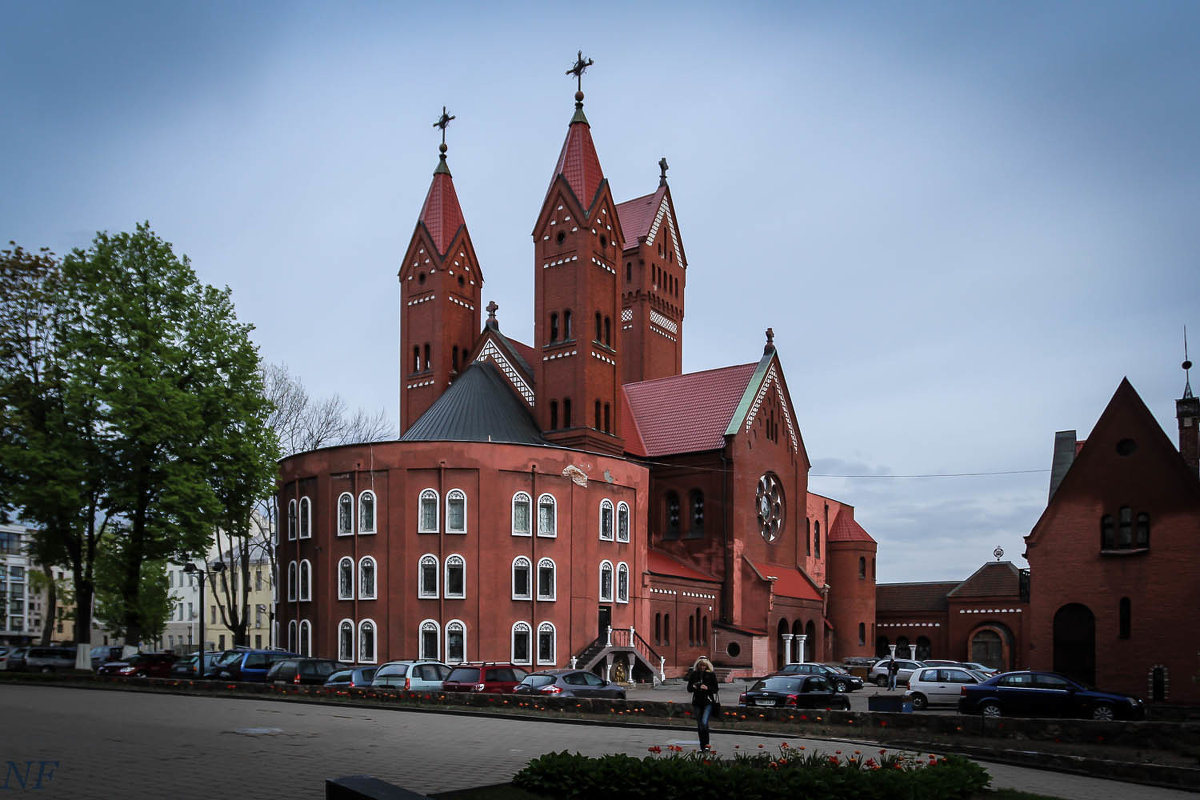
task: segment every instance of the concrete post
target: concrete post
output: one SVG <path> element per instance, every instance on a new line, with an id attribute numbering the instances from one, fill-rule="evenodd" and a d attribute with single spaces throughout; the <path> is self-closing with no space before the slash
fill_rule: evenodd
<path id="1" fill-rule="evenodd" d="M 660 672 L 659 674 L 660 682 L 665 681 L 665 657 L 660 656 Z"/>
<path id="2" fill-rule="evenodd" d="M 806 656 L 806 648 L 805 648 L 807 636 L 806 634 L 797 634 L 796 637 L 797 641 L 798 657 L 797 663 L 804 663 Z"/>
<path id="3" fill-rule="evenodd" d="M 909 645 L 910 655 L 910 660 L 916 661 L 916 651 L 917 647 L 914 643 Z"/>
<path id="4" fill-rule="evenodd" d="M 607 628 L 607 636 L 606 647 L 612 647 L 612 630 L 613 630 L 610 624 Z"/>
<path id="5" fill-rule="evenodd" d="M 793 634 L 785 633 L 782 636 L 784 644 L 784 665 L 793 663 L 792 658 L 792 646 Z"/>
<path id="6" fill-rule="evenodd" d="M 890 658 L 894 659 L 896 657 L 896 653 L 897 645 L 895 644 L 890 644 L 889 646 Z"/>
<path id="7" fill-rule="evenodd" d="M 571 668 L 573 669 L 577 668 L 577 656 L 572 656 L 571 659 Z"/>

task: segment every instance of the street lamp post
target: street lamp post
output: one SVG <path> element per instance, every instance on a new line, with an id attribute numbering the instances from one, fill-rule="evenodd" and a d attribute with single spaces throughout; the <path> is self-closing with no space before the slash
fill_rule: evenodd
<path id="1" fill-rule="evenodd" d="M 199 639 L 197 655 L 196 673 L 198 677 L 204 677 L 205 629 L 204 631 L 205 594 L 204 589 L 207 573 L 206 568 L 197 567 L 195 563 L 189 563 L 184 566 L 184 572 L 195 575 L 199 584 L 199 604 L 198 629 Z M 220 573 L 224 571 L 225 565 L 220 560 L 206 567 L 214 573 Z"/>

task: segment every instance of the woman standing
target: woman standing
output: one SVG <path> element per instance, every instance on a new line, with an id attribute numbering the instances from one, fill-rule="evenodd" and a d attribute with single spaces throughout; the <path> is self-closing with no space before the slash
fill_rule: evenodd
<path id="1" fill-rule="evenodd" d="M 699 657 L 687 677 L 687 688 L 692 694 L 692 702 L 697 720 L 700 746 L 703 751 L 709 748 L 709 722 L 712 714 L 718 710 L 718 685 L 712 664 L 706 657 Z"/>

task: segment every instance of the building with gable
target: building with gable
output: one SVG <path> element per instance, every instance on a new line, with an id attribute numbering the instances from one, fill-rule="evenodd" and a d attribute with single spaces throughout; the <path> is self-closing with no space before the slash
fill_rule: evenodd
<path id="1" fill-rule="evenodd" d="M 483 276 L 456 193 L 443 139 L 437 166 L 400 269 L 401 434 L 399 441 L 326 448 L 282 460 L 278 499 L 284 523 L 278 548 L 280 644 L 291 649 L 365 664 L 419 656 L 459 661 L 510 661 L 533 668 L 570 665 L 641 679 L 682 673 L 704 654 L 726 675 L 763 674 L 791 661 L 838 659 L 873 652 L 876 543 L 854 519 L 853 507 L 807 491 L 810 464 L 771 330 L 760 358 L 741 365 L 681 374 L 687 262 L 663 161 L 655 191 L 618 203 L 604 174 L 578 90 L 573 115 L 534 226 L 534 334 L 530 344 L 503 335 L 493 303 L 482 320 Z"/>

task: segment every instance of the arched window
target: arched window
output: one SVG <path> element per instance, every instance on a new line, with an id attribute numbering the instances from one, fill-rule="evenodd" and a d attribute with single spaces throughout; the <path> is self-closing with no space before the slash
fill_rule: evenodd
<path id="1" fill-rule="evenodd" d="M 552 343 L 557 341 L 559 337 L 559 316 L 557 312 L 551 312 L 550 316 L 549 335 L 549 341 Z"/>
<path id="2" fill-rule="evenodd" d="M 679 495 L 673 491 L 668 491 L 665 496 L 665 520 L 666 526 L 664 539 L 677 539 L 680 534 L 680 530 L 681 508 Z"/>
<path id="3" fill-rule="evenodd" d="M 1115 528 L 1113 516 L 1107 514 L 1102 516 L 1100 525 L 1101 539 L 1101 549 L 1115 549 Z"/>
<path id="4" fill-rule="evenodd" d="M 549 429 L 554 430 L 558 429 L 558 400 L 551 400 L 549 405 L 550 417 L 550 422 Z"/>
<path id="5" fill-rule="evenodd" d="M 611 318 L 608 316 L 604 316 L 604 342 L 606 345 L 611 347 L 612 343 L 611 326 Z"/>
<path id="6" fill-rule="evenodd" d="M 630 542 L 630 512 L 629 505 L 623 501 L 618 503 L 617 508 L 617 526 L 616 537 L 618 542 Z"/>
<path id="7" fill-rule="evenodd" d="M 662 613 L 655 613 L 655 632 L 654 636 L 656 645 L 662 645 Z"/>
<path id="8" fill-rule="evenodd" d="M 338 510 L 337 529 L 337 535 L 350 535 L 353 531 L 353 501 L 352 496 L 348 493 L 343 493 L 339 496 L 337 506 Z"/>
<path id="9" fill-rule="evenodd" d="M 287 531 L 287 537 L 290 542 L 296 539 L 297 507 L 297 501 L 293 499 L 289 501 L 288 508 Z"/>
<path id="10" fill-rule="evenodd" d="M 358 529 L 360 534 L 372 534 L 376 532 L 376 497 L 373 491 L 368 490 L 361 493 L 359 497 L 359 522 Z"/>
<path id="11" fill-rule="evenodd" d="M 605 499 L 600 502 L 599 539 L 611 542 L 614 538 L 613 519 L 613 505 L 610 500 Z"/>
<path id="12" fill-rule="evenodd" d="M 552 601 L 556 599 L 556 576 L 555 564 L 553 560 L 544 557 L 538 562 L 537 589 L 537 600 Z"/>
<path id="13" fill-rule="evenodd" d="M 688 641 L 689 645 L 694 646 L 696 643 L 696 620 L 695 616 L 689 615 L 688 630 Z"/>
<path id="14" fill-rule="evenodd" d="M 603 341 L 602 334 L 602 317 L 601 313 L 597 311 L 595 315 L 595 340 L 598 344 Z"/>
<path id="15" fill-rule="evenodd" d="M 860 646 L 864 646 L 866 642 L 866 627 L 865 623 L 859 623 L 858 628 L 858 643 Z"/>
<path id="16" fill-rule="evenodd" d="M 419 561 L 418 588 L 418 597 L 423 598 L 438 598 L 438 559 L 433 554 L 426 554 Z"/>
<path id="17" fill-rule="evenodd" d="M 425 489 L 419 495 L 419 510 L 418 533 L 436 533 L 438 529 L 438 493 L 432 489 Z"/>
<path id="18" fill-rule="evenodd" d="M 1128 548 L 1132 546 L 1132 524 L 1133 520 L 1132 509 L 1127 506 L 1120 508 L 1119 512 L 1118 535 L 1117 548 Z"/>
<path id="19" fill-rule="evenodd" d="M 353 599 L 354 593 L 354 571 L 353 560 L 349 557 L 344 557 L 339 561 L 338 572 L 338 600 L 345 600 Z"/>
<path id="20" fill-rule="evenodd" d="M 299 571 L 299 601 L 311 601 L 311 580 L 312 570 L 310 561 L 305 559 L 300 562 Z"/>
<path id="21" fill-rule="evenodd" d="M 556 634 L 554 624 L 547 622 L 543 622 L 538 626 L 537 659 L 539 665 L 554 665 L 556 661 Z"/>
<path id="22" fill-rule="evenodd" d="M 600 602 L 612 602 L 613 598 L 613 564 L 606 560 L 601 562 L 600 569 L 599 598 Z"/>
<path id="23" fill-rule="evenodd" d="M 814 556 L 819 558 L 821 555 L 821 541 L 820 524 L 819 520 L 814 522 L 813 537 L 813 544 Z"/>
<path id="24" fill-rule="evenodd" d="M 420 348 L 419 345 L 413 347 L 413 372 L 421 372 L 421 357 Z"/>
<path id="25" fill-rule="evenodd" d="M 629 599 L 629 572 L 627 564 L 623 562 L 617 566 L 617 576 L 616 599 L 617 603 L 628 603 Z"/>
<path id="26" fill-rule="evenodd" d="M 346 619 L 339 622 L 338 649 L 338 660 L 347 663 L 354 661 L 354 624 L 350 619 Z"/>
<path id="27" fill-rule="evenodd" d="M 466 624 L 459 620 L 453 620 L 446 624 L 446 663 L 450 664 L 461 663 L 467 660 Z"/>
<path id="28" fill-rule="evenodd" d="M 1129 597 L 1122 597 L 1119 602 L 1119 638 L 1128 640 L 1131 636 L 1131 601 Z"/>
<path id="29" fill-rule="evenodd" d="M 540 495 L 538 502 L 538 522 L 537 535 L 544 537 L 556 537 L 556 499 L 549 493 Z"/>
<path id="30" fill-rule="evenodd" d="M 693 536 L 702 536 L 704 531 L 704 496 L 702 491 L 698 489 L 694 489 L 689 492 L 690 520 L 690 534 Z"/>
<path id="31" fill-rule="evenodd" d="M 297 597 L 297 563 L 294 561 L 288 563 L 287 582 L 287 596 L 289 601 L 296 601 Z"/>
<path id="32" fill-rule="evenodd" d="M 603 410 L 603 430 L 608 433 L 612 433 L 611 418 L 611 403 L 604 403 Z"/>
<path id="33" fill-rule="evenodd" d="M 859 560 L 858 575 L 859 579 L 865 580 L 866 576 L 866 561 L 865 557 L 860 557 Z"/>
<path id="34" fill-rule="evenodd" d="M 664 645 L 670 645 L 671 641 L 671 617 L 669 613 L 664 615 L 663 620 L 663 641 Z"/>
<path id="35" fill-rule="evenodd" d="M 532 531 L 532 523 L 531 519 L 532 501 L 530 495 L 524 492 L 518 492 L 513 496 L 512 505 L 512 536 L 530 536 Z"/>
<path id="36" fill-rule="evenodd" d="M 376 599 L 376 562 L 373 557 L 367 556 L 361 559 L 359 563 L 359 598 L 365 600 L 372 600 Z"/>
<path id="37" fill-rule="evenodd" d="M 298 652 L 297 647 L 298 632 L 297 634 L 298 624 L 296 620 L 291 620 L 288 624 L 288 641 L 287 648 L 289 652 Z"/>
<path id="38" fill-rule="evenodd" d="M 465 599 L 465 561 L 461 555 L 450 555 L 445 558 L 445 580 L 444 597 L 454 599 Z"/>
<path id="39" fill-rule="evenodd" d="M 424 659 L 440 660 L 440 628 L 437 622 L 431 619 L 426 619 L 419 626 L 419 658 Z"/>
<path id="40" fill-rule="evenodd" d="M 361 663 L 375 663 L 377 659 L 376 652 L 376 627 L 373 621 L 369 620 L 363 620 L 359 625 L 359 656 L 358 661 Z"/>
<path id="41" fill-rule="evenodd" d="M 531 663 L 532 657 L 532 631 L 530 625 L 525 622 L 517 622 L 512 626 L 511 647 L 511 659 L 514 664 L 522 665 Z"/>
<path id="42" fill-rule="evenodd" d="M 311 538 L 311 500 L 306 496 L 300 499 L 299 510 L 299 539 Z"/>
<path id="43" fill-rule="evenodd" d="M 523 556 L 517 556 L 512 563 L 512 600 L 530 600 L 532 595 L 531 564 L 529 559 Z"/>
<path id="44" fill-rule="evenodd" d="M 602 429 L 601 426 L 601 404 L 600 400 L 596 400 L 594 406 L 594 428 L 598 430 Z"/>
<path id="45" fill-rule="evenodd" d="M 311 631 L 311 623 L 307 620 L 301 620 L 299 624 L 299 645 L 300 649 L 298 652 L 303 656 L 309 656 L 312 654 Z"/>
<path id="46" fill-rule="evenodd" d="M 1135 528 L 1135 535 L 1134 546 L 1140 548 L 1149 548 L 1150 523 L 1150 517 L 1148 513 L 1144 512 L 1140 512 L 1136 515 Z"/>
<path id="47" fill-rule="evenodd" d="M 454 489 L 447 493 L 446 532 L 459 534 L 466 533 L 466 493 L 459 489 Z"/>
<path id="48" fill-rule="evenodd" d="M 568 341 L 573 339 L 572 320 L 572 312 L 566 309 L 563 313 L 563 338 Z"/>

